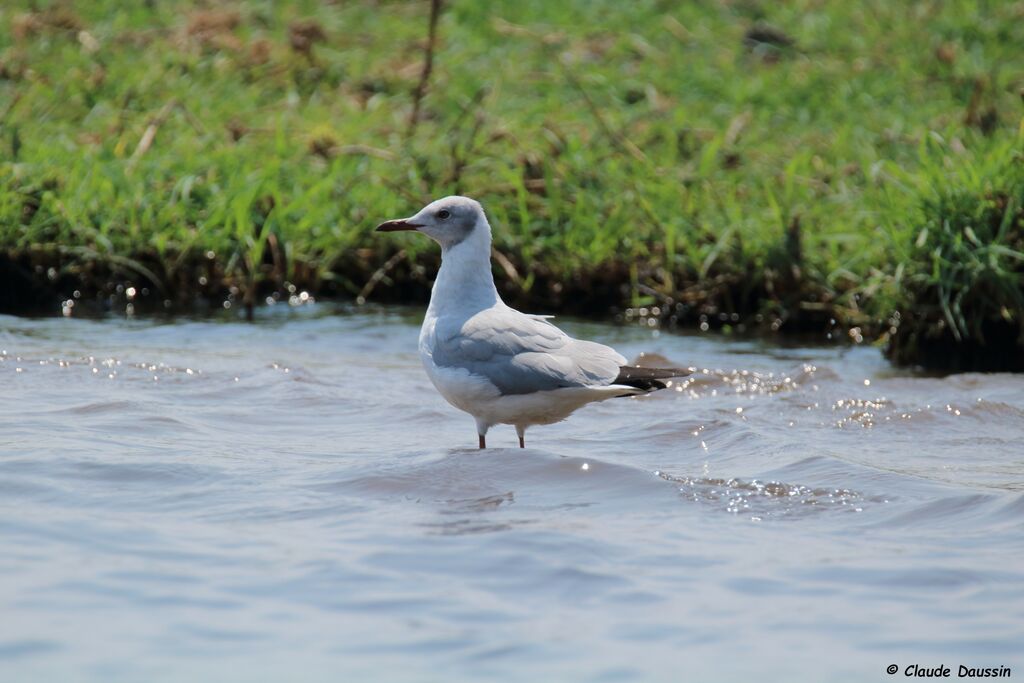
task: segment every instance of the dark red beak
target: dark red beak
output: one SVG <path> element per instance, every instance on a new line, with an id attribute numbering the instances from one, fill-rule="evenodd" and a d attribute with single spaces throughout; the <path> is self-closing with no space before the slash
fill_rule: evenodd
<path id="1" fill-rule="evenodd" d="M 408 231 L 414 231 L 423 226 L 404 219 L 395 220 L 387 221 L 377 226 L 376 231 L 381 232 Z"/>

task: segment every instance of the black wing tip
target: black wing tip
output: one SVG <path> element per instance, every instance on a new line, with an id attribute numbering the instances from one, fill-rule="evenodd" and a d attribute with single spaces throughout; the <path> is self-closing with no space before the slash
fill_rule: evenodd
<path id="1" fill-rule="evenodd" d="M 653 391 L 667 388 L 667 384 L 659 380 L 683 377 L 693 374 L 691 369 L 673 368 L 654 368 L 631 366 L 620 366 L 620 372 L 614 383 L 633 387 L 647 391 Z"/>

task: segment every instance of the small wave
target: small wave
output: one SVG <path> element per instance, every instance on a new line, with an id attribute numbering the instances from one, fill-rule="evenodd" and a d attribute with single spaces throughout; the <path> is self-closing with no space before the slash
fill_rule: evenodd
<path id="1" fill-rule="evenodd" d="M 975 403 L 967 405 L 960 409 L 965 415 L 984 420 L 993 420 L 997 417 L 1000 421 L 1009 420 L 1019 420 L 1024 422 L 1024 409 L 1004 402 L 987 400 L 982 398 L 978 398 Z M 949 409 L 954 409 L 950 405 Z"/>
<path id="2" fill-rule="evenodd" d="M 798 390 L 806 384 L 831 380 L 837 378 L 835 373 L 812 364 L 805 364 L 788 372 L 761 372 L 742 369 L 725 370 L 721 369 L 698 368 L 694 375 L 676 383 L 674 387 L 676 391 L 687 392 L 695 398 L 705 394 L 717 395 L 719 391 L 726 390 L 729 394 L 754 396 L 761 395 L 770 395 Z"/>
<path id="3" fill-rule="evenodd" d="M 218 469 L 208 466 L 192 465 L 174 461 L 136 463 L 112 463 L 96 461 L 78 461 L 65 464 L 63 474 L 64 478 L 98 481 L 125 484 L 158 484 L 162 486 L 174 485 L 183 486 L 193 486 L 221 476 Z"/>
<path id="4" fill-rule="evenodd" d="M 112 401 L 98 401 L 60 409 L 55 412 L 63 412 L 75 415 L 92 415 L 116 412 L 127 412 L 132 410 L 135 406 L 132 402 L 120 400 Z"/>
<path id="5" fill-rule="evenodd" d="M 1020 512 L 1014 520 L 1012 510 L 1008 518 L 1005 509 L 1000 511 L 1001 496 L 985 493 L 946 495 L 935 499 L 922 502 L 886 521 L 888 527 L 911 527 L 915 526 L 932 527 L 938 522 L 950 523 L 964 523 L 970 520 L 977 523 L 994 519 L 1005 521 L 1019 521 Z"/>
<path id="6" fill-rule="evenodd" d="M 680 493 L 687 499 L 695 502 L 713 505 L 733 514 L 748 514 L 756 521 L 771 518 L 793 518 L 812 513 L 820 513 L 836 511 L 860 513 L 864 511 L 866 505 L 888 502 L 883 498 L 868 496 L 847 488 L 818 488 L 776 481 L 744 480 L 735 478 L 679 477 L 657 471 L 659 477 L 676 485 Z"/>
<path id="7" fill-rule="evenodd" d="M 658 504 L 658 495 L 664 495 L 663 505 L 671 505 L 675 497 L 649 470 L 590 458 L 564 456 L 536 449 L 489 449 L 485 451 L 457 450 L 439 458 L 433 457 L 416 463 L 334 483 L 316 485 L 361 498 L 399 498 L 413 503 L 433 505 L 442 518 L 424 524 L 432 530 L 444 534 L 476 533 L 501 530 L 534 522 L 550 510 L 595 507 L 594 515 L 620 512 Z"/>
<path id="8" fill-rule="evenodd" d="M 1005 505 L 1000 511 L 1001 515 L 1010 520 L 1024 520 L 1024 495 L 1020 495 L 1015 497 L 1012 501 Z"/>

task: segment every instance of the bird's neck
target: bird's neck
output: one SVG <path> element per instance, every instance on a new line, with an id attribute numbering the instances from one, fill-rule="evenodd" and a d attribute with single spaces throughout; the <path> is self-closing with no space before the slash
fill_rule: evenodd
<path id="1" fill-rule="evenodd" d="M 472 313 L 492 307 L 501 300 L 494 283 L 491 265 L 491 243 L 489 225 L 477 226 L 462 242 L 442 248 L 442 263 L 432 289 L 430 305 L 428 311 L 436 317 L 451 312 Z"/>

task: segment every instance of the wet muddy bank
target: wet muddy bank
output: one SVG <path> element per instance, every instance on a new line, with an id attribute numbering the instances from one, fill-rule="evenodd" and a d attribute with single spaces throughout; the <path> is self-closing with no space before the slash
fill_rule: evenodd
<path id="1" fill-rule="evenodd" d="M 877 320 L 860 311 L 836 303 L 836 295 L 806 279 L 780 278 L 771 273 L 723 274 L 701 280 L 676 280 L 671 294 L 665 292 L 664 273 L 616 262 L 562 279 L 547 266 L 516 263 L 500 253 L 495 258 L 496 281 L 504 299 L 512 306 L 539 312 L 636 323 L 666 329 L 694 329 L 737 336 L 766 336 L 810 343 L 879 344 L 892 363 L 938 371 L 1024 371 L 1024 341 L 1009 322 L 996 320 L 983 323 L 983 337 L 957 340 L 935 311 L 894 312 L 887 320 Z M 425 304 L 429 299 L 432 275 L 440 264 L 437 254 L 419 254 L 413 263 L 402 250 L 382 257 L 369 250 L 360 250 L 326 270 L 318 264 L 287 263 L 271 254 L 254 274 L 240 274 L 237 267 L 200 254 L 171 259 L 143 253 L 133 258 L 85 258 L 75 250 L 40 249 L 22 253 L 0 253 L 0 314 L 83 317 L 109 315 L 203 315 L 234 309 L 251 318 L 256 307 L 270 305 L 302 306 L 320 300 L 384 303 Z"/>

